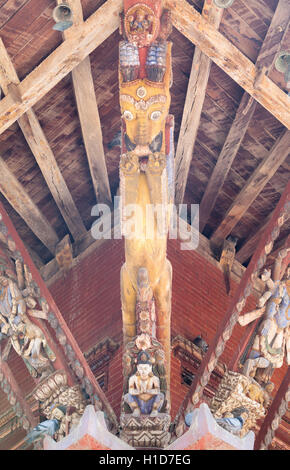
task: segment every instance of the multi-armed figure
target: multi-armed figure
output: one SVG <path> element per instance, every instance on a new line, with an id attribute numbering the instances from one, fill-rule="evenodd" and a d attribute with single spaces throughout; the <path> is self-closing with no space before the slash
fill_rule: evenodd
<path id="1" fill-rule="evenodd" d="M 262 381 L 265 385 L 269 379 L 273 368 L 281 368 L 284 358 L 286 352 L 287 363 L 290 364 L 290 326 L 289 307 L 290 285 L 290 266 L 286 267 L 285 272 L 282 266 L 282 259 L 290 252 L 290 248 L 279 253 L 275 264 L 272 280 L 270 271 L 265 270 L 261 278 L 265 282 L 267 289 L 259 301 L 258 305 L 258 309 L 244 315 L 239 318 L 239 323 L 243 326 L 248 324 L 258 318 L 262 317 L 262 321 L 258 333 L 255 338 L 249 357 L 245 363 L 243 373 L 247 376 L 251 376 L 256 378 L 257 369 L 265 369 L 266 374 Z"/>

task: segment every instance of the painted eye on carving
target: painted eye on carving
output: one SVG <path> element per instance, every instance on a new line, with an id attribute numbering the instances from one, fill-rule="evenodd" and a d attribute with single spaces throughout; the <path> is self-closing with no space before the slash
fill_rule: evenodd
<path id="1" fill-rule="evenodd" d="M 152 113 L 150 117 L 151 120 L 155 121 L 159 120 L 162 114 L 161 111 L 156 111 L 152 112 Z"/>
<path id="2" fill-rule="evenodd" d="M 125 112 L 124 110 L 123 116 L 126 120 L 130 121 L 133 120 L 134 116 L 133 116 L 132 112 L 131 112 L 127 110 Z"/>

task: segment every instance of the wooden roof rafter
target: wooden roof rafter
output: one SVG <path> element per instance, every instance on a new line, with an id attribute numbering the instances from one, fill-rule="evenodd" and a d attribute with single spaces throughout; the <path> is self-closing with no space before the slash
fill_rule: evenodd
<path id="1" fill-rule="evenodd" d="M 102 131 L 95 91 L 89 55 L 83 61 L 72 70 L 72 78 L 74 91 L 82 132 L 83 138 L 88 160 L 92 180 L 95 192 L 97 202 L 111 205 L 112 200 L 103 143 Z M 74 29 L 83 24 L 83 14 L 81 0 L 68 0 L 67 3 L 71 9 L 73 14 L 73 26 L 63 33 L 64 41 L 74 36 Z M 62 4 L 62 0 L 56 0 L 58 4 Z"/>
<path id="2" fill-rule="evenodd" d="M 225 238 L 230 234 L 239 221 L 240 221 L 247 210 L 260 193 L 279 167 L 285 160 L 288 157 L 290 149 L 290 130 L 286 130 L 279 138 L 264 159 L 252 174 L 246 184 L 231 205 L 221 223 L 211 237 L 211 242 L 219 247 Z"/>
<path id="3" fill-rule="evenodd" d="M 200 231 L 202 232 L 206 224 L 217 199 L 220 193 L 229 171 L 238 152 L 243 139 L 246 133 L 257 106 L 257 102 L 245 92 L 238 107 L 235 118 L 219 155 L 216 165 L 208 183 L 200 204 Z M 283 36 L 290 21 L 290 8 L 286 8 L 289 4 L 289 0 L 279 0 L 278 4 L 259 53 L 256 63 L 256 68 L 260 70 L 264 67 L 267 72 L 271 70 Z"/>
<path id="4" fill-rule="evenodd" d="M 189 81 L 182 120 L 176 152 L 175 158 L 176 174 L 176 179 L 175 200 L 176 204 L 182 204 L 187 183 L 189 170 L 198 129 L 206 92 L 211 65 L 211 61 L 209 57 L 202 52 L 199 47 L 196 47 L 194 53 Z M 214 5 L 213 0 L 205 0 L 204 6 L 201 14 L 218 29 L 222 17 L 223 9 L 219 8 Z"/>
<path id="5" fill-rule="evenodd" d="M 42 129 L 38 119 L 32 108 L 31 108 L 19 118 L 18 123 L 27 142 L 39 166 L 52 195 L 74 239 L 81 238 L 86 232 L 85 227 L 73 200 L 70 192 L 59 168 L 51 148 Z M 15 88 L 20 82 L 12 62 L 0 37 L 0 86 L 6 96 L 11 88 Z"/>

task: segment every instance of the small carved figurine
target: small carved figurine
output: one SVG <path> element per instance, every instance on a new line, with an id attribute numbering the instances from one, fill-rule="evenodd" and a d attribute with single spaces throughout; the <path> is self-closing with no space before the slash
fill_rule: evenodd
<path id="1" fill-rule="evenodd" d="M 145 352 L 141 352 L 139 356 L 137 367 L 137 372 L 129 380 L 129 392 L 124 397 L 124 401 L 128 404 L 132 411 L 134 417 L 138 417 L 142 414 L 153 417 L 157 416 L 162 407 L 164 400 L 164 395 L 160 391 L 160 382 L 158 377 L 153 374 L 152 369 L 152 365 L 149 361 L 149 355 Z"/>
<path id="2" fill-rule="evenodd" d="M 64 417 L 66 412 L 66 408 L 62 406 L 58 405 L 52 405 L 52 418 L 44 421 L 38 424 L 33 430 L 29 432 L 25 438 L 25 441 L 30 444 L 37 441 L 43 439 L 47 435 L 53 437 L 56 432 L 60 429 L 61 423 Z"/>
<path id="3" fill-rule="evenodd" d="M 221 264 L 223 270 L 226 289 L 227 294 L 229 294 L 231 289 L 230 280 L 230 276 L 233 263 L 235 259 L 235 254 L 236 252 L 235 247 L 237 242 L 237 238 L 229 236 L 224 242 L 223 248 L 220 260 L 220 264 Z"/>

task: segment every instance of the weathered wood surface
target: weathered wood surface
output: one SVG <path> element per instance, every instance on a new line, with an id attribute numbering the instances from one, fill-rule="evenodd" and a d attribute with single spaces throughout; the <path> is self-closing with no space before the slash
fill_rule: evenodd
<path id="1" fill-rule="evenodd" d="M 182 204 L 187 183 L 189 170 L 190 166 L 197 133 L 200 121 L 201 113 L 203 108 L 210 70 L 211 64 L 211 60 L 201 51 L 199 47 L 196 47 L 194 53 L 184 109 L 175 159 L 176 177 L 175 200 L 176 204 Z M 218 28 L 222 17 L 223 9 L 219 8 L 214 5 L 213 0 L 206 0 L 203 8 L 202 15 L 213 25 Z"/>
<path id="2" fill-rule="evenodd" d="M 254 64 L 206 20 L 191 6 L 184 0 L 166 0 L 167 7 L 171 9 L 173 22 L 174 26 L 193 43 L 197 46 L 233 79 L 281 122 L 290 130 L 289 97 L 266 76 L 263 76 L 258 88 L 254 87 L 258 71 Z"/>
<path id="3" fill-rule="evenodd" d="M 58 236 L 42 213 L 30 197 L 21 184 L 10 170 L 4 161 L 0 156 L 0 190 L 4 196 L 17 213 L 18 213 L 34 233 L 50 251 L 54 255 L 56 245 L 59 241 Z"/>
<path id="4" fill-rule="evenodd" d="M 234 160 L 256 109 L 256 101 L 246 93 L 244 93 L 234 120 L 223 147 L 200 204 L 200 231 L 202 232 L 218 197 Z M 279 49 L 282 38 L 289 23 L 290 15 L 290 0 L 280 0 L 278 4 L 260 51 L 256 63 L 256 67 L 260 69 L 264 66 L 268 71 L 272 68 L 277 52 Z"/>
<path id="5" fill-rule="evenodd" d="M 91 175 L 97 201 L 100 203 L 111 204 L 112 200 L 104 150 L 103 143 L 102 129 L 99 114 L 90 62 L 90 58 L 86 57 L 81 63 L 72 70 L 72 77 L 75 96 L 82 132 Z M 75 28 L 83 23 L 83 17 L 82 6 L 80 0 L 69 0 L 68 3 L 72 10 L 73 14 L 73 26 L 63 33 L 64 39 L 66 40 L 73 36 Z M 57 0 L 58 4 L 63 0 Z"/>
<path id="6" fill-rule="evenodd" d="M 93 51 L 119 27 L 119 15 L 122 10 L 122 0 L 107 0 L 107 2 L 103 5 L 81 25 L 76 27 L 74 33 L 71 38 L 65 41 L 58 47 L 16 87 L 21 98 L 21 102 L 15 100 L 10 92 L 0 103 L 0 134 L 36 103 L 41 98 L 78 65 Z"/>
<path id="7" fill-rule="evenodd" d="M 211 238 L 212 243 L 216 245 L 220 245 L 224 239 L 229 235 L 237 224 L 241 219 L 247 210 L 263 189 L 267 183 L 272 177 L 280 166 L 288 156 L 290 151 L 290 131 L 286 130 L 276 142 L 271 150 L 254 172 L 228 210 L 223 220 L 214 233 Z"/>
<path id="8" fill-rule="evenodd" d="M 86 231 L 84 224 L 76 207 L 66 183 L 60 171 L 54 155 L 39 122 L 32 108 L 19 118 L 18 123 L 29 146 L 41 170 L 47 184 L 58 207 L 71 233 L 75 239 L 80 238 Z M 18 85 L 20 82 L 14 67 L 1 38 L 0 39 L 0 85 L 5 95 L 9 93 L 10 85 Z"/>

